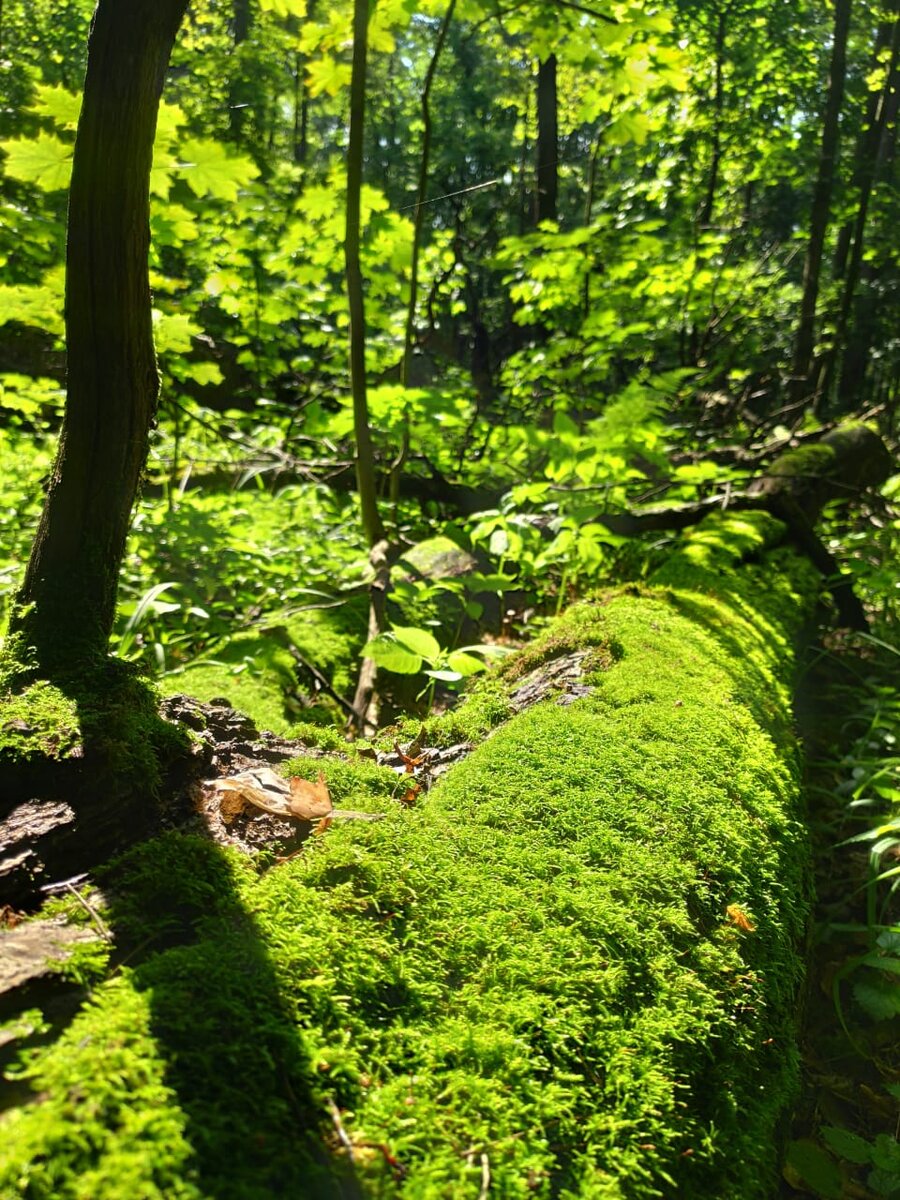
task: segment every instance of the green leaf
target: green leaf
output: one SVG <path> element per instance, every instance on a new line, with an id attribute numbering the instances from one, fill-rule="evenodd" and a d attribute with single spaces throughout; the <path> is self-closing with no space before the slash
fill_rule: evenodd
<path id="1" fill-rule="evenodd" d="M 876 976 L 857 980 L 853 985 L 853 995 L 863 1010 L 874 1020 L 886 1020 L 900 1014 L 900 989 L 895 982 Z"/>
<path id="2" fill-rule="evenodd" d="M 10 177 L 36 185 L 45 191 L 53 191 L 67 187 L 71 176 L 73 145 L 62 141 L 52 134 L 40 133 L 33 139 L 13 139 L 0 142 L 0 148 L 6 153 L 5 171 Z"/>
<path id="3" fill-rule="evenodd" d="M 200 335 L 202 331 L 188 315 L 164 313 L 154 308 L 153 317 L 154 342 L 158 352 L 185 352 L 191 349 L 193 337 Z"/>
<path id="4" fill-rule="evenodd" d="M 294 16 L 303 19 L 307 14 L 307 0 L 259 0 L 260 11 L 267 11 L 281 17 Z"/>
<path id="5" fill-rule="evenodd" d="M 325 55 L 320 59 L 310 62 L 307 67 L 309 93 L 311 97 L 315 97 L 324 92 L 331 96 L 335 96 L 344 88 L 349 85 L 352 72 L 350 65 L 338 62 L 329 55 Z"/>
<path id="6" fill-rule="evenodd" d="M 862 1138 L 842 1128 L 826 1126 L 820 1130 L 822 1138 L 831 1149 L 841 1157 L 853 1163 L 860 1164 L 870 1163 L 872 1156 L 872 1146 Z"/>
<path id="7" fill-rule="evenodd" d="M 235 203 L 241 188 L 246 188 L 259 174 L 258 169 L 250 158 L 244 155 L 230 155 L 220 143 L 204 139 L 192 139 L 182 143 L 179 149 L 182 171 L 186 182 L 197 197 L 209 196 L 230 203 Z"/>
<path id="8" fill-rule="evenodd" d="M 461 651 L 455 651 L 448 656 L 447 662 L 448 668 L 462 676 L 469 676 L 486 669 L 485 662 Z"/>
<path id="9" fill-rule="evenodd" d="M 872 1156 L 873 1165 L 880 1170 L 892 1172 L 896 1179 L 900 1174 L 900 1144 L 897 1139 L 888 1134 L 878 1134 L 875 1139 Z"/>
<path id="10" fill-rule="evenodd" d="M 453 670 L 445 669 L 427 669 L 422 673 L 435 679 L 446 682 L 457 682 L 463 678 L 461 673 Z"/>
<path id="11" fill-rule="evenodd" d="M 424 662 L 421 657 L 398 643 L 391 634 L 381 634 L 363 647 L 362 655 L 373 660 L 379 666 L 396 674 L 419 674 Z"/>
<path id="12" fill-rule="evenodd" d="M 39 84 L 36 88 L 37 100 L 33 107 L 34 112 L 53 121 L 60 129 L 73 129 L 77 126 L 82 100 L 81 94 L 72 93 L 60 85 Z"/>
<path id="13" fill-rule="evenodd" d="M 786 1163 L 817 1196 L 830 1200 L 840 1200 L 842 1193 L 841 1173 L 838 1167 L 826 1151 L 809 1138 L 790 1142 L 787 1150 Z"/>
<path id="14" fill-rule="evenodd" d="M 418 628 L 392 626 L 393 634 L 399 643 L 415 654 L 432 663 L 436 662 L 442 655 L 441 647 L 433 635 L 426 630 Z"/>

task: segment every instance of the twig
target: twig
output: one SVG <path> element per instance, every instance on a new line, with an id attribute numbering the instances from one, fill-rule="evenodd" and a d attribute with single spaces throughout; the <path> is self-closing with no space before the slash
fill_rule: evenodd
<path id="1" fill-rule="evenodd" d="M 323 690 L 335 700 L 353 720 L 362 723 L 363 717 L 352 704 L 339 694 L 324 674 L 312 663 L 303 656 L 295 646 L 291 643 L 290 652 L 300 666 L 310 673 Z"/>
<path id="2" fill-rule="evenodd" d="M 346 1151 L 351 1164 L 355 1164 L 353 1145 L 342 1123 L 340 1113 L 333 1099 L 328 1097 L 326 1103 L 339 1139 Z"/>
<path id="3" fill-rule="evenodd" d="M 112 942 L 114 940 L 111 932 L 102 919 L 94 907 L 74 888 L 70 882 L 66 881 L 65 887 L 86 910 L 94 922 L 101 937 L 108 942 Z"/>
<path id="4" fill-rule="evenodd" d="M 489 1158 L 486 1152 L 482 1152 L 480 1156 L 481 1168 L 481 1188 L 479 1194 L 478 1200 L 486 1200 L 489 1193 L 491 1181 L 491 1176 Z"/>

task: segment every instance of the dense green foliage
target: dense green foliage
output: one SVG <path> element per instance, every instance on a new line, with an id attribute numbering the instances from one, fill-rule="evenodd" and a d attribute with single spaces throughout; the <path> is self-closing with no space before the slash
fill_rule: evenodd
<path id="1" fill-rule="evenodd" d="M 337 1195 L 352 1169 L 370 1196 L 769 1197 L 798 1082 L 797 1007 L 811 874 L 789 689 L 821 582 L 771 518 L 725 511 L 689 533 L 614 534 L 603 517 L 714 498 L 726 511 L 751 476 L 794 440 L 793 467 L 815 470 L 826 450 L 810 442 L 828 419 L 855 415 L 897 440 L 898 10 L 895 2 L 852 6 L 834 161 L 822 152 L 839 48 L 834 5 L 821 0 L 615 1 L 371 0 L 361 230 L 368 426 L 392 562 L 381 632 L 367 615 L 372 567 L 353 476 L 361 445 L 350 393 L 345 237 L 352 0 L 192 0 L 166 81 L 150 182 L 153 318 L 162 387 L 159 418 L 122 568 L 112 662 L 65 681 L 0 687 L 0 764 L 96 756 L 98 797 L 162 793 L 161 765 L 183 742 L 155 714 L 156 691 L 226 698 L 264 727 L 330 753 L 296 760 L 286 773 L 312 779 L 321 766 L 337 805 L 388 814 L 383 822 L 339 821 L 274 867 L 176 833 L 135 849 L 108 874 L 102 915 L 116 941 L 80 950 L 65 969 L 90 994 L 67 1029 L 49 1034 L 40 1012 L 16 1018 L 38 1044 L 20 1070 L 36 1095 L 2 1119 L 0 1197 L 51 1200 Z M 834 733 L 817 832 L 863 866 L 861 912 L 837 905 L 818 930 L 834 1019 L 827 1061 L 865 1045 L 861 1085 L 877 1118 L 851 1111 L 807 1051 L 808 1123 L 789 1144 L 786 1181 L 822 1197 L 900 1195 L 889 1105 L 896 1099 L 898 808 L 896 681 L 873 666 L 898 636 L 898 476 L 856 516 L 832 503 L 820 527 L 874 622 L 854 680 L 828 694 L 851 715 Z M 0 32 L 0 619 L 22 579 L 64 405 L 65 210 L 93 0 L 3 0 Z M 378 662 L 382 718 L 407 717 L 375 738 L 477 747 L 417 808 L 402 805 L 406 781 L 345 746 L 345 727 L 362 656 Z M 580 652 L 587 696 L 515 714 L 511 695 L 535 670 Z M 795 362 L 822 181 L 828 184 L 810 362 Z M 97 922 L 70 896 L 48 908 Z M 18 647 L 7 638 L 0 673 L 15 668 Z"/>

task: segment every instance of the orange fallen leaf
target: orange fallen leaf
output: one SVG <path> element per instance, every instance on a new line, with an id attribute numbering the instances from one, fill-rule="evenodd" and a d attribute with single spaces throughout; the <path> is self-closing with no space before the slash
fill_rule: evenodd
<path id="1" fill-rule="evenodd" d="M 324 773 L 320 771 L 316 783 L 297 777 L 290 778 L 290 800 L 289 805 L 291 814 L 303 820 L 317 820 L 329 816 L 334 808 L 325 779 Z"/>
<path id="2" fill-rule="evenodd" d="M 314 826 L 312 831 L 314 836 L 320 836 L 326 832 L 333 822 L 333 816 L 329 813 L 320 819 Z"/>
<path id="3" fill-rule="evenodd" d="M 400 803 L 410 807 L 414 806 L 418 797 L 422 790 L 422 786 L 417 783 L 413 783 L 400 798 Z"/>
<path id="4" fill-rule="evenodd" d="M 424 756 L 411 756 L 407 754 L 400 748 L 399 744 L 395 740 L 394 745 L 395 751 L 401 759 L 404 764 L 406 773 L 410 774 L 414 773 L 415 768 L 421 765 L 424 760 Z"/>
<path id="5" fill-rule="evenodd" d="M 756 926 L 746 913 L 736 904 L 727 905 L 726 913 L 732 925 L 746 932 L 751 932 L 755 931 Z"/>

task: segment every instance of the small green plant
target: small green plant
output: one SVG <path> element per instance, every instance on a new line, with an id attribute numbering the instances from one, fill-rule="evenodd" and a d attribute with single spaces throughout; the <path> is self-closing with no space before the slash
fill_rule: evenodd
<path id="1" fill-rule="evenodd" d="M 362 653 L 374 660 L 379 667 L 397 674 L 413 675 L 424 674 L 431 680 L 419 694 L 418 699 L 427 694 L 430 703 L 438 680 L 454 687 L 466 678 L 486 669 L 485 658 L 496 657 L 506 652 L 504 647 L 473 645 L 454 650 L 443 649 L 433 634 L 424 628 L 394 626 L 366 644 Z"/>

